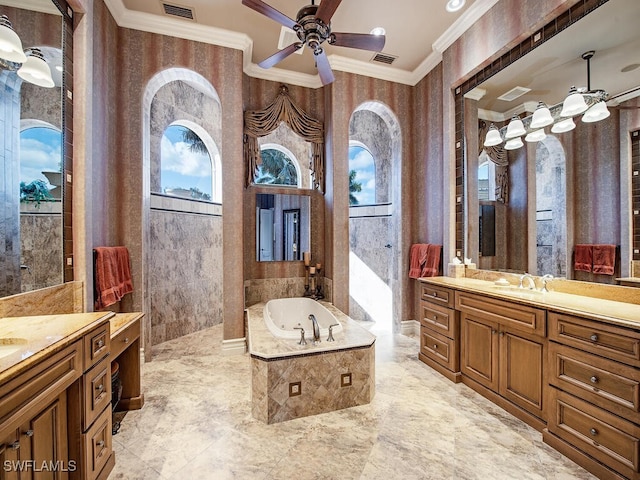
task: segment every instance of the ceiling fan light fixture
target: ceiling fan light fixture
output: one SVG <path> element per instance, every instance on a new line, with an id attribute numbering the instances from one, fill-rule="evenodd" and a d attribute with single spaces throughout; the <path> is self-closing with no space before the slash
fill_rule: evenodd
<path id="1" fill-rule="evenodd" d="M 572 116 L 577 115 L 584 112 L 588 109 L 588 105 L 586 103 L 582 94 L 578 92 L 575 86 L 572 86 L 569 91 L 569 93 L 563 103 L 563 107 L 560 115 L 563 117 L 568 117 Z"/>
<path id="2" fill-rule="evenodd" d="M 530 142 L 537 142 L 542 140 L 546 138 L 546 134 L 543 128 L 542 128 L 529 133 L 525 137 L 525 141 Z"/>
<path id="3" fill-rule="evenodd" d="M 446 10 L 449 12 L 455 12 L 461 9 L 465 4 L 465 0 L 449 0 L 446 5 Z"/>
<path id="4" fill-rule="evenodd" d="M 601 101 L 590 107 L 582 117 L 582 121 L 587 123 L 591 123 L 599 121 L 605 119 L 611 115 L 604 101 Z"/>
<path id="5" fill-rule="evenodd" d="M 514 115 L 511 120 L 507 128 L 505 136 L 506 139 L 509 139 L 522 136 L 526 133 L 522 120 L 516 115 Z"/>
<path id="6" fill-rule="evenodd" d="M 485 147 L 489 147 L 498 145 L 503 142 L 499 131 L 495 125 L 491 124 L 485 138 L 484 145 Z"/>
<path id="7" fill-rule="evenodd" d="M 552 124 L 554 121 L 549 109 L 544 102 L 539 102 L 537 107 L 533 114 L 530 126 L 531 129 L 536 130 Z"/>
<path id="8" fill-rule="evenodd" d="M 507 150 L 514 150 L 519 148 L 523 146 L 524 144 L 522 141 L 521 137 L 517 137 L 507 141 L 504 148 Z"/>
<path id="9" fill-rule="evenodd" d="M 564 133 L 573 130 L 576 126 L 572 118 L 570 117 L 554 124 L 551 129 L 551 133 Z"/>

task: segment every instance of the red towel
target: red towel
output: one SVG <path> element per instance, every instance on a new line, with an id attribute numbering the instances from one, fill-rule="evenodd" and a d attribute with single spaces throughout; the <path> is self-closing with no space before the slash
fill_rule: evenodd
<path id="1" fill-rule="evenodd" d="M 94 249 L 95 255 L 95 300 L 94 309 L 99 310 L 115 303 L 127 294 L 133 292 L 133 287 L 130 269 L 129 258 L 129 254 L 126 247 L 97 247 Z"/>
<path id="2" fill-rule="evenodd" d="M 583 244 L 576 244 L 574 252 L 574 270 L 579 271 L 591 272 L 593 263 L 593 245 Z"/>
<path id="3" fill-rule="evenodd" d="M 428 250 L 429 244 L 413 244 L 410 249 L 410 262 L 409 277 L 415 279 L 420 277 L 422 272 L 423 266 L 427 260 Z"/>
<path id="4" fill-rule="evenodd" d="M 615 267 L 615 263 L 616 249 L 615 245 L 595 244 L 597 245 L 593 245 L 593 273 L 595 274 L 614 275 Z"/>
<path id="5" fill-rule="evenodd" d="M 426 260 L 421 272 L 421 277 L 430 277 L 437 276 L 439 272 L 439 268 L 441 251 L 442 246 L 440 245 L 428 244 L 428 251 Z"/>

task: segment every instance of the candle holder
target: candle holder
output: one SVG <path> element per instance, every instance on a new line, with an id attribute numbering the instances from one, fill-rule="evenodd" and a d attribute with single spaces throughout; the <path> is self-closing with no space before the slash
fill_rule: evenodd
<path id="1" fill-rule="evenodd" d="M 313 297 L 318 300 L 324 298 L 324 296 L 322 292 L 322 288 L 320 282 L 320 274 L 321 268 L 317 266 L 316 267 L 316 274 L 318 278 L 316 280 L 316 284 Z"/>

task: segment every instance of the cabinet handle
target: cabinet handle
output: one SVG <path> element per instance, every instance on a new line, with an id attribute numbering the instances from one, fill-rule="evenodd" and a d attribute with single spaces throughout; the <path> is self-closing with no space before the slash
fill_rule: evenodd
<path id="1" fill-rule="evenodd" d="M 497 330 L 493 329 L 491 331 L 492 334 L 496 334 L 497 332 Z"/>
<path id="2" fill-rule="evenodd" d="M 504 332 L 500 331 L 502 332 L 499 332 L 499 336 L 502 337 L 504 336 Z"/>
<path id="3" fill-rule="evenodd" d="M 598 382 L 598 378 L 596 376 L 592 376 L 590 379 L 591 382 L 595 384 L 596 383 Z"/>
<path id="4" fill-rule="evenodd" d="M 591 435 L 594 436 L 598 434 L 598 432 L 595 428 L 591 428 L 590 431 Z"/>
<path id="5" fill-rule="evenodd" d="M 102 348 L 105 344 L 104 340 L 102 339 L 100 339 L 97 343 L 97 347 L 100 348 Z"/>
<path id="6" fill-rule="evenodd" d="M 125 336 L 124 343 L 129 343 L 129 339 L 130 338 L 126 337 Z"/>
<path id="7" fill-rule="evenodd" d="M 20 448 L 20 444 L 19 441 L 15 441 L 9 445 L 10 448 L 14 450 L 18 450 Z"/>
<path id="8" fill-rule="evenodd" d="M 438 319 L 437 315 L 434 314 L 433 316 L 433 320 L 437 320 Z"/>
<path id="9" fill-rule="evenodd" d="M 103 384 L 99 384 L 99 385 L 95 387 L 96 390 L 100 392 L 104 389 L 104 385 Z"/>
<path id="10" fill-rule="evenodd" d="M 105 443 L 104 440 L 99 440 L 101 441 L 96 442 L 96 446 L 100 447 L 100 448 L 104 447 Z"/>
<path id="11" fill-rule="evenodd" d="M 436 345 L 438 344 L 434 344 L 433 347 L 435 349 L 437 349 L 438 346 Z"/>
<path id="12" fill-rule="evenodd" d="M 598 335 L 594 333 L 594 334 L 591 335 L 590 338 L 591 341 L 596 342 L 598 341 Z"/>
<path id="13" fill-rule="evenodd" d="M 437 297 L 437 293 L 435 292 L 433 292 L 432 295 L 432 297 L 436 298 Z"/>
<path id="14" fill-rule="evenodd" d="M 34 433 L 34 431 L 30 429 L 23 433 L 28 437 L 33 437 Z"/>

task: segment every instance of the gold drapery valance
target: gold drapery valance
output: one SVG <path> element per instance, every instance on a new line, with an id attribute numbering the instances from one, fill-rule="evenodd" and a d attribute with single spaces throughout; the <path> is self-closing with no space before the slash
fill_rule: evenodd
<path id="1" fill-rule="evenodd" d="M 250 185 L 253 181 L 257 169 L 260 162 L 260 149 L 257 138 L 267 135 L 277 129 L 281 122 L 285 122 L 293 131 L 307 141 L 312 143 L 312 155 L 309 161 L 309 167 L 312 173 L 313 187 L 324 192 L 324 130 L 323 123 L 313 118 L 294 104 L 289 95 L 288 88 L 282 85 L 278 95 L 272 104 L 261 110 L 244 112 L 244 156 L 246 172 L 246 186 Z"/>

